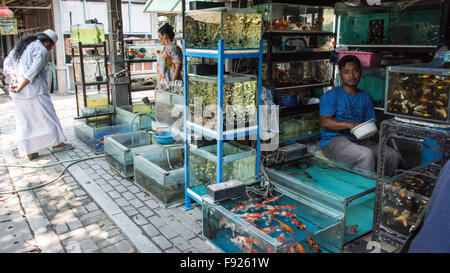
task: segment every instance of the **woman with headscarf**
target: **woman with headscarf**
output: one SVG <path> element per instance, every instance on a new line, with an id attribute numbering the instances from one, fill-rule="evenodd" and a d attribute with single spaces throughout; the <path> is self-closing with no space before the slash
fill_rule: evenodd
<path id="1" fill-rule="evenodd" d="M 38 151 L 49 147 L 51 152 L 59 152 L 74 149 L 74 145 L 65 143 L 66 139 L 49 94 L 48 82 L 47 78 L 48 72 L 48 60 L 49 52 L 55 44 L 58 38 L 56 34 L 53 30 L 49 29 L 43 32 L 21 38 L 13 49 L 8 55 L 4 62 L 4 68 L 5 74 L 10 78 L 10 86 L 9 93 L 11 98 L 15 105 L 15 116 L 19 156 L 26 156 L 26 160 L 31 160 L 39 156 Z"/>

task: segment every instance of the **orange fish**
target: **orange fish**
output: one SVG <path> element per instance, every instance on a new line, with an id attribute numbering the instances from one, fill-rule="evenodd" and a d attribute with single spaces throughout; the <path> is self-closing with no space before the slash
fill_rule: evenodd
<path id="1" fill-rule="evenodd" d="M 250 238 L 243 236 L 236 236 L 238 237 L 231 238 L 230 241 L 242 249 L 245 248 L 250 249 L 252 245 L 252 240 Z"/>
<path id="2" fill-rule="evenodd" d="M 272 216 L 273 219 L 280 223 L 283 228 L 284 229 L 292 233 L 293 235 L 294 233 L 294 232 L 292 228 L 288 225 Z"/>
<path id="3" fill-rule="evenodd" d="M 297 218 L 293 216 L 292 215 L 291 220 L 294 222 L 298 229 L 305 230 L 306 230 L 306 226 L 300 221 Z"/>
<path id="4" fill-rule="evenodd" d="M 300 243 L 296 242 L 298 243 L 294 243 L 296 244 L 294 245 L 297 252 L 300 253 L 306 253 L 305 249 L 303 247 Z"/>
<path id="5" fill-rule="evenodd" d="M 271 214 L 274 214 L 282 216 L 286 216 L 289 217 L 297 215 L 294 213 L 289 212 L 279 211 L 276 209 L 274 210 L 269 210 L 270 215 Z"/>
<path id="6" fill-rule="evenodd" d="M 273 206 L 277 209 L 287 209 L 289 210 L 297 208 L 295 207 L 297 206 L 292 206 L 286 205 L 282 206 L 284 205 L 276 205 L 278 206 Z"/>
<path id="7" fill-rule="evenodd" d="M 356 223 L 355 225 L 347 226 L 346 229 L 349 233 L 355 234 L 359 231 L 357 231 L 358 226 Z"/>
<path id="8" fill-rule="evenodd" d="M 274 231 L 278 228 L 281 228 L 281 226 L 271 226 L 273 227 L 269 227 L 261 229 L 260 230 L 265 233 L 268 234 Z"/>
<path id="9" fill-rule="evenodd" d="M 318 252 L 322 252 L 320 248 L 317 243 L 312 240 L 311 237 L 309 237 L 306 239 L 310 247 L 314 250 Z"/>
<path id="10" fill-rule="evenodd" d="M 269 197 L 271 198 L 267 198 L 267 199 L 261 203 L 265 203 L 263 204 L 275 201 L 279 198 L 277 197 Z"/>
<path id="11" fill-rule="evenodd" d="M 277 239 L 277 241 L 279 241 L 280 242 L 284 240 L 285 233 L 285 229 L 284 228 L 282 232 Z"/>
<path id="12" fill-rule="evenodd" d="M 232 212 L 241 210 L 247 206 L 247 204 L 243 203 L 231 209 L 230 211 L 232 211 Z"/>

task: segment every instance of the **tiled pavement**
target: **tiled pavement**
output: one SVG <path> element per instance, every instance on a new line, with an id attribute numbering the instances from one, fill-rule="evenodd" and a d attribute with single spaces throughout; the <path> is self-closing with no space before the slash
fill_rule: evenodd
<path id="1" fill-rule="evenodd" d="M 130 180 L 124 179 L 101 158 L 96 158 L 72 165 L 59 180 L 46 186 L 13 194 L 0 194 L 0 252 L 83 252 L 87 253 L 100 252 L 112 253 L 157 252 L 170 253 L 174 252 L 193 253 L 216 253 L 220 251 L 204 240 L 201 235 L 201 207 L 194 204 L 192 210 L 185 211 L 182 205 L 166 208 L 159 205 L 156 199 L 146 194 Z M 69 142 L 74 144 L 76 149 L 68 152 L 52 154 L 47 151 L 41 153 L 39 159 L 31 164 L 41 165 L 63 160 L 87 157 L 95 155 L 90 149 L 75 138 L 73 132 L 73 117 L 77 115 L 74 95 L 60 96 L 52 95 L 53 102 Z M 10 191 L 40 185 L 57 177 L 68 164 L 38 169 L 22 168 L 0 168 L 0 192 Z M 0 97 L 0 152 L 0 164 L 21 164 L 21 160 L 17 158 L 13 104 L 3 93 Z"/>

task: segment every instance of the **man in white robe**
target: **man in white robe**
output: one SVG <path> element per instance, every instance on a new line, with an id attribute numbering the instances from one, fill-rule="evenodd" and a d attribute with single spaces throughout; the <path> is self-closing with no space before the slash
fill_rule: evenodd
<path id="1" fill-rule="evenodd" d="M 73 149 L 73 145 L 65 143 L 66 137 L 64 133 L 50 97 L 47 78 L 48 74 L 48 58 L 49 52 L 56 42 L 58 38 L 56 34 L 53 30 L 47 30 L 35 35 L 22 38 L 24 42 L 19 41 L 16 46 L 8 55 L 4 62 L 4 69 L 5 73 L 10 79 L 10 86 L 9 93 L 15 105 L 15 115 L 19 156 L 27 156 L 28 160 L 36 158 L 39 151 L 49 147 L 51 152 L 58 152 Z"/>

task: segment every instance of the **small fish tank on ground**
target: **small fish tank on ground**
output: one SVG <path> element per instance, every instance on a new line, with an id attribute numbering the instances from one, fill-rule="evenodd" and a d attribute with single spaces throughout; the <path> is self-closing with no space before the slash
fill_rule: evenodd
<path id="1" fill-rule="evenodd" d="M 160 123 L 167 125 L 172 125 L 176 122 L 181 120 L 184 122 L 184 94 L 176 94 L 168 91 L 160 90 L 155 90 L 155 104 L 156 120 Z"/>
<path id="2" fill-rule="evenodd" d="M 104 150 L 104 137 L 110 135 L 122 133 L 130 132 L 130 127 L 126 125 L 117 123 L 117 122 L 114 116 L 109 116 L 104 119 L 90 119 L 86 118 L 82 119 L 74 119 L 74 134 L 78 139 L 89 147 L 96 152 L 100 152 Z"/>
<path id="3" fill-rule="evenodd" d="M 245 127 L 256 126 L 257 120 L 257 77 L 253 75 L 240 74 L 224 75 L 223 92 L 223 127 L 224 131 L 242 128 Z M 189 75 L 188 97 L 189 113 L 188 120 L 196 124 L 215 131 L 217 127 L 218 82 L 217 76 L 205 76 Z"/>
<path id="4" fill-rule="evenodd" d="M 247 195 L 232 200 L 216 203 L 206 194 L 203 198 L 202 212 L 203 218 L 203 236 L 214 245 L 226 253 L 318 253 L 341 252 L 337 246 L 344 239 L 339 231 L 343 225 L 343 214 L 318 205 L 315 201 L 309 202 L 292 192 L 282 187 L 277 187 L 268 198 L 256 194 L 249 191 Z"/>
<path id="5" fill-rule="evenodd" d="M 352 169 L 339 163 L 315 156 L 311 156 L 306 158 L 282 164 L 282 165 L 266 169 L 270 179 L 277 185 L 280 185 L 298 193 L 298 194 L 307 199 L 316 200 L 325 206 L 332 208 L 343 213 L 345 226 L 340 231 L 344 239 L 343 244 L 339 247 L 364 235 L 372 230 L 376 180 L 375 173 L 357 169 Z"/>
<path id="6" fill-rule="evenodd" d="M 279 62 L 272 62 L 272 78 L 270 82 L 278 87 L 291 86 L 292 84 L 303 85 L 326 84 L 331 83 L 332 79 L 332 74 L 333 68 L 332 63 L 328 60 L 314 60 L 310 61 L 301 61 Z M 263 73 L 263 81 L 267 83 L 267 73 Z"/>
<path id="7" fill-rule="evenodd" d="M 206 194 L 206 187 L 211 184 L 216 184 L 217 152 L 217 144 L 199 147 L 190 144 L 188 148 L 188 162 L 189 166 L 188 171 L 188 184 L 189 189 L 199 196 Z M 255 181 L 254 177 L 256 174 L 256 150 L 251 147 L 232 142 L 225 142 L 223 145 L 223 157 L 222 178 L 222 182 L 236 179 L 248 184 Z"/>
<path id="8" fill-rule="evenodd" d="M 395 176 L 390 179 L 384 184 L 384 188 L 382 196 L 382 207 L 380 227 L 384 230 L 401 238 L 406 240 L 410 234 L 411 226 L 416 224 L 419 216 L 426 207 L 431 196 L 439 174 L 441 167 L 432 163 L 417 167 Z"/>
<path id="9" fill-rule="evenodd" d="M 392 115 L 411 119 L 415 119 L 438 123 L 450 123 L 449 112 L 450 74 L 450 70 L 429 64 L 415 65 L 391 66 L 387 67 L 386 96 L 385 113 Z"/>
<path id="10" fill-rule="evenodd" d="M 252 9 L 218 8 L 211 8 L 213 9 L 191 10 L 186 12 L 185 19 L 185 32 L 191 34 L 186 36 L 186 48 L 209 49 L 218 49 L 218 40 L 224 40 L 224 50 L 251 49 L 259 49 L 260 43 L 262 36 L 262 25 L 261 14 Z"/>
<path id="11" fill-rule="evenodd" d="M 293 116 L 280 117 L 280 141 L 284 141 L 320 134 L 320 116 L 318 112 L 311 112 L 309 113 L 305 113 Z"/>
<path id="12" fill-rule="evenodd" d="M 154 196 L 165 206 L 167 206 L 184 201 L 185 187 L 184 189 L 185 182 L 184 177 L 185 173 L 184 164 L 184 146 L 182 145 L 169 146 L 159 145 L 152 145 L 141 153 L 133 155 L 134 167 L 134 181 L 137 184 L 147 192 Z"/>
<path id="13" fill-rule="evenodd" d="M 264 31 L 269 32 L 283 31 L 284 32 L 333 32 L 334 9 L 330 7 L 314 6 L 293 4 L 281 3 L 275 3 L 278 1 L 256 1 L 259 2 L 266 2 L 266 3 L 255 5 L 255 9 L 262 14 L 264 26 Z"/>
<path id="14" fill-rule="evenodd" d="M 134 176 L 133 163 L 133 155 L 148 150 L 155 142 L 154 137 L 152 134 L 140 131 L 138 132 L 132 132 L 128 133 L 105 136 L 104 141 L 105 160 L 116 170 L 124 177 L 130 177 Z"/>
<path id="15" fill-rule="evenodd" d="M 141 104 L 125 105 L 117 107 L 117 112 L 116 119 L 119 123 L 127 125 L 131 128 L 132 125 L 132 131 L 139 130 L 150 130 L 152 127 L 152 123 L 155 119 L 155 115 L 151 113 L 154 111 L 154 105 L 150 104 L 145 104 Z"/>

